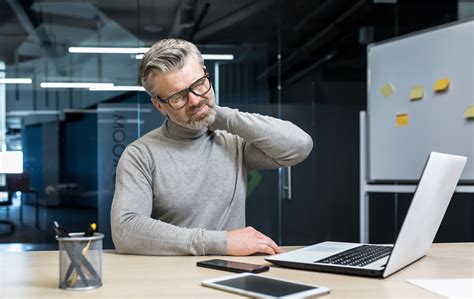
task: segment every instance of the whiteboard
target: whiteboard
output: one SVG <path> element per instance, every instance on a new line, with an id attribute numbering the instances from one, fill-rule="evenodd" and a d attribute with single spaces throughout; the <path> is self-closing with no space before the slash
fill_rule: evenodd
<path id="1" fill-rule="evenodd" d="M 449 24 L 384 42 L 368 45 L 368 180 L 372 182 L 383 181 L 418 181 L 429 153 L 434 151 L 467 156 L 468 160 L 461 178 L 462 182 L 469 183 L 474 181 L 474 119 L 465 118 L 464 113 L 469 106 L 474 106 L 474 19 Z M 449 88 L 442 92 L 435 92 L 433 88 L 438 79 L 450 78 Z M 410 101 L 410 92 L 414 86 L 423 86 L 424 94 L 421 100 Z M 383 94 L 380 89 L 389 83 L 394 87 L 391 95 Z M 408 114 L 408 124 L 397 123 L 398 114 Z"/>

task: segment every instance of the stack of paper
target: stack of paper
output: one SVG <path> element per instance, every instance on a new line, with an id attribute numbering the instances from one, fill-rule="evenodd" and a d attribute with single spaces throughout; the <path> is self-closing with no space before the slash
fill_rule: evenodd
<path id="1" fill-rule="evenodd" d="M 474 298 L 474 278 L 468 278 L 464 279 L 415 279 L 407 280 L 408 282 L 443 296 L 450 298 Z"/>

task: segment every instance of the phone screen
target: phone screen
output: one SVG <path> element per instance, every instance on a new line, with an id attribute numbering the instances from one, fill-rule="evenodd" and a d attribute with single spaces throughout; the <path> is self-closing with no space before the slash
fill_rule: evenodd
<path id="1" fill-rule="evenodd" d="M 240 277 L 224 280 L 214 282 L 215 284 L 229 287 L 242 290 L 249 291 L 262 294 L 269 296 L 278 297 L 287 296 L 292 294 L 301 292 L 305 291 L 314 290 L 318 289 L 318 287 L 311 286 L 289 282 L 278 280 L 256 275 L 251 275 L 247 276 Z"/>
<path id="2" fill-rule="evenodd" d="M 197 263 L 198 266 L 206 267 L 211 268 L 231 271 L 234 272 L 247 272 L 258 273 L 269 270 L 268 266 L 259 265 L 247 263 L 238 262 L 219 259 L 215 259 L 211 260 L 203 261 Z"/>

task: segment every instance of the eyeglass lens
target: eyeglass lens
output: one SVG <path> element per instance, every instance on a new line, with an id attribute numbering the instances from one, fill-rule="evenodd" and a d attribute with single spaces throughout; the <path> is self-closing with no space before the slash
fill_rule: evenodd
<path id="1" fill-rule="evenodd" d="M 188 93 L 191 92 L 198 96 L 202 96 L 207 93 L 210 89 L 211 86 L 210 81 L 208 77 L 204 77 L 193 83 L 193 84 L 190 88 L 177 93 L 177 94 L 173 95 L 168 99 L 168 103 L 170 104 L 172 108 L 177 109 L 181 108 L 182 107 L 187 103 L 188 97 Z"/>

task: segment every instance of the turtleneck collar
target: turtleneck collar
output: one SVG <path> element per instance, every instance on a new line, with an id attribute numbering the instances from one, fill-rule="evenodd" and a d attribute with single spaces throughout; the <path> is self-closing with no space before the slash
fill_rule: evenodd
<path id="1" fill-rule="evenodd" d="M 164 130 L 163 131 L 164 135 L 172 139 L 185 140 L 191 140 L 196 139 L 206 134 L 208 130 L 207 128 L 203 128 L 198 130 L 187 128 L 184 127 L 179 125 L 167 118 L 164 122 L 163 126 Z"/>

